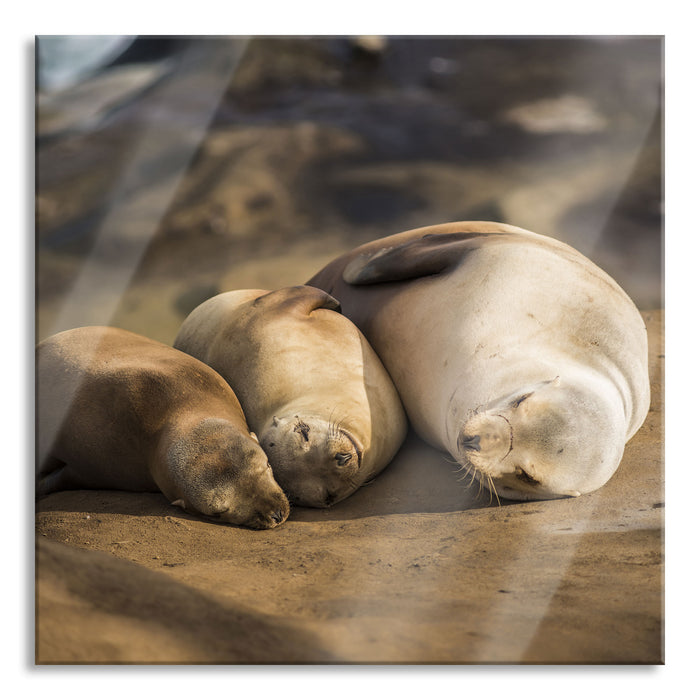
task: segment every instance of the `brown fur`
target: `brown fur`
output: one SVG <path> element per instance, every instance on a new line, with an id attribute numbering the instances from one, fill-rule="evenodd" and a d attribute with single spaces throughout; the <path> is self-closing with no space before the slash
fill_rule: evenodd
<path id="1" fill-rule="evenodd" d="M 188 511 L 255 528 L 272 527 L 288 517 L 288 501 L 274 480 L 265 455 L 248 428 L 241 406 L 231 388 L 215 371 L 195 359 L 168 346 L 124 330 L 105 327 L 88 327 L 64 331 L 41 342 L 37 348 L 37 495 L 74 488 L 115 489 L 137 491 L 159 491 Z"/>

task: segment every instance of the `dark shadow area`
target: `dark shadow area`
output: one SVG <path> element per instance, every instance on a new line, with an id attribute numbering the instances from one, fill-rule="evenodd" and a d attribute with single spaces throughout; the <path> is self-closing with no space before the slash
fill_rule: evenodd
<path id="1" fill-rule="evenodd" d="M 237 530 L 245 527 L 187 513 L 177 506 L 170 505 L 161 493 L 147 493 L 112 490 L 96 490 L 83 489 L 79 490 L 69 490 L 52 493 L 39 499 L 36 504 L 36 513 L 88 513 L 92 515 L 122 515 L 138 517 L 157 517 L 185 523 L 189 521 L 203 522 L 220 527 Z M 99 523 L 97 517 L 94 522 Z"/>
<path id="2" fill-rule="evenodd" d="M 462 512 L 476 509 L 504 507 L 515 502 L 504 499 L 499 500 L 464 476 L 464 472 L 446 455 L 429 446 L 411 431 L 394 459 L 380 474 L 349 497 L 327 509 L 304 508 L 293 505 L 289 520 L 320 521 L 344 520 L 397 514 Z M 200 520 L 209 523 L 213 522 L 187 514 L 178 507 L 170 505 L 162 494 L 99 490 L 76 490 L 53 493 L 42 498 L 36 504 L 36 512 L 87 512 L 95 514 L 113 514 L 167 517 L 183 520 Z M 216 525 L 234 528 L 238 526 L 217 522 Z"/>
<path id="3" fill-rule="evenodd" d="M 290 519 L 310 522 L 321 521 L 349 520 L 377 516 L 404 514 L 462 512 L 478 509 L 499 507 L 499 503 L 496 498 L 475 483 L 471 484 L 460 468 L 453 463 L 450 456 L 432 448 L 410 431 L 407 438 L 392 462 L 372 481 L 364 485 L 352 495 L 328 509 L 317 509 L 293 507 Z M 500 505 L 505 506 L 513 502 L 501 498 Z"/>
<path id="4" fill-rule="evenodd" d="M 203 594 L 165 575 L 99 552 L 90 552 L 49 541 L 38 543 L 37 614 L 38 642 L 35 659 L 39 664 L 76 662 L 109 664 L 128 662 L 145 664 L 162 663 L 329 663 L 333 656 L 321 649 L 313 636 L 295 628 L 287 622 L 259 613 L 253 613 Z M 128 631 L 132 633 L 131 644 L 115 647 L 114 640 Z M 79 617 L 69 614 L 75 607 L 84 611 Z M 84 640 L 89 638 L 91 643 L 86 648 Z"/>
<path id="5" fill-rule="evenodd" d="M 184 519 L 195 519 L 180 508 L 169 504 L 164 496 L 160 493 L 140 493 L 121 491 L 80 489 L 52 493 L 38 500 L 36 504 L 36 512 L 79 512 L 86 511 L 97 514 L 116 513 L 137 516 L 147 515 L 180 517 Z"/>

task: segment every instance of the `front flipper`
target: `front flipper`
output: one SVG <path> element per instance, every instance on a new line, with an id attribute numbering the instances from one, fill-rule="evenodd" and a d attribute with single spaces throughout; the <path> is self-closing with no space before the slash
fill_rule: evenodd
<path id="1" fill-rule="evenodd" d="M 341 311 L 340 304 L 336 299 L 327 293 L 317 288 L 305 285 L 299 285 L 273 291 L 258 298 L 253 303 L 257 308 L 263 305 L 278 309 L 286 313 L 298 313 L 304 315 L 308 315 L 316 309 L 328 309 L 339 312 Z"/>
<path id="2" fill-rule="evenodd" d="M 457 232 L 453 233 L 429 234 L 396 246 L 362 254 L 348 263 L 343 272 L 343 279 L 347 284 L 362 285 L 389 282 L 404 281 L 443 273 L 456 267 L 469 252 L 479 247 L 486 238 L 513 235 L 506 232 Z"/>

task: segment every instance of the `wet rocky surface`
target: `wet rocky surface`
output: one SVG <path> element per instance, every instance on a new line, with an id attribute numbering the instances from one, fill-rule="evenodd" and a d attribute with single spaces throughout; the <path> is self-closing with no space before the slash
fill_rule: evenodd
<path id="1" fill-rule="evenodd" d="M 661 41 L 654 38 L 601 39 L 389 38 L 379 51 L 366 50 L 344 37 L 190 40 L 180 51 L 152 63 L 121 63 L 95 76 L 87 93 L 101 108 L 85 123 L 69 107 L 84 104 L 69 94 L 48 95 L 43 107 L 63 128 L 46 128 L 39 109 L 37 159 L 37 297 L 39 338 L 71 326 L 110 322 L 170 343 L 187 311 L 214 290 L 302 283 L 329 258 L 359 243 L 410 228 L 453 220 L 500 220 L 569 242 L 609 272 L 643 309 L 662 306 L 661 101 Z"/>

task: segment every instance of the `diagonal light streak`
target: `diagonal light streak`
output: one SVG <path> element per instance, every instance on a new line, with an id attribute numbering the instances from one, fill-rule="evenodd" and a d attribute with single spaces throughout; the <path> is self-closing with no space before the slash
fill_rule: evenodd
<path id="1" fill-rule="evenodd" d="M 64 301 L 48 335 L 79 326 L 109 324 L 147 248 L 168 208 L 187 169 L 206 133 L 215 111 L 245 50 L 248 40 L 233 38 L 194 40 L 182 56 L 181 69 L 160 84 L 144 99 L 145 123 L 135 143 L 122 175 L 112 194 L 110 207 L 98 228 L 94 244 Z M 64 396 L 62 416 L 50 426 L 38 426 L 39 438 L 36 456 L 37 469 L 41 466 L 60 426 L 71 405 L 73 396 Z M 170 173 L 159 183 L 154 183 L 148 167 L 155 157 L 166 155 Z M 183 104 L 183 95 L 193 95 L 182 113 L 176 107 Z M 136 194 L 145 189 L 152 191 L 147 202 Z M 136 225 L 145 227 L 136 236 L 129 228 Z M 127 234 L 131 245 L 120 245 Z M 95 352 L 96 348 L 85 348 L 86 353 Z M 110 254 L 119 249 L 119 255 Z"/>
<path id="2" fill-rule="evenodd" d="M 195 41 L 183 57 L 183 69 L 155 88 L 153 94 L 146 98 L 147 116 L 143 129 L 132 147 L 132 154 L 111 196 L 111 205 L 99 227 L 94 244 L 64 301 L 49 334 L 83 325 L 108 325 L 146 250 L 168 208 L 191 161 L 202 141 L 221 98 L 245 49 L 246 40 L 223 38 Z M 167 156 L 169 174 L 160 182 L 154 184 L 148 165 L 158 156 Z M 186 114 L 177 114 L 177 106 L 188 92 L 193 95 L 192 105 L 188 103 Z M 147 201 L 137 195 L 146 188 L 150 191 Z M 135 235 L 130 226 L 149 226 Z M 128 236 L 129 246 L 118 245 Z"/>

